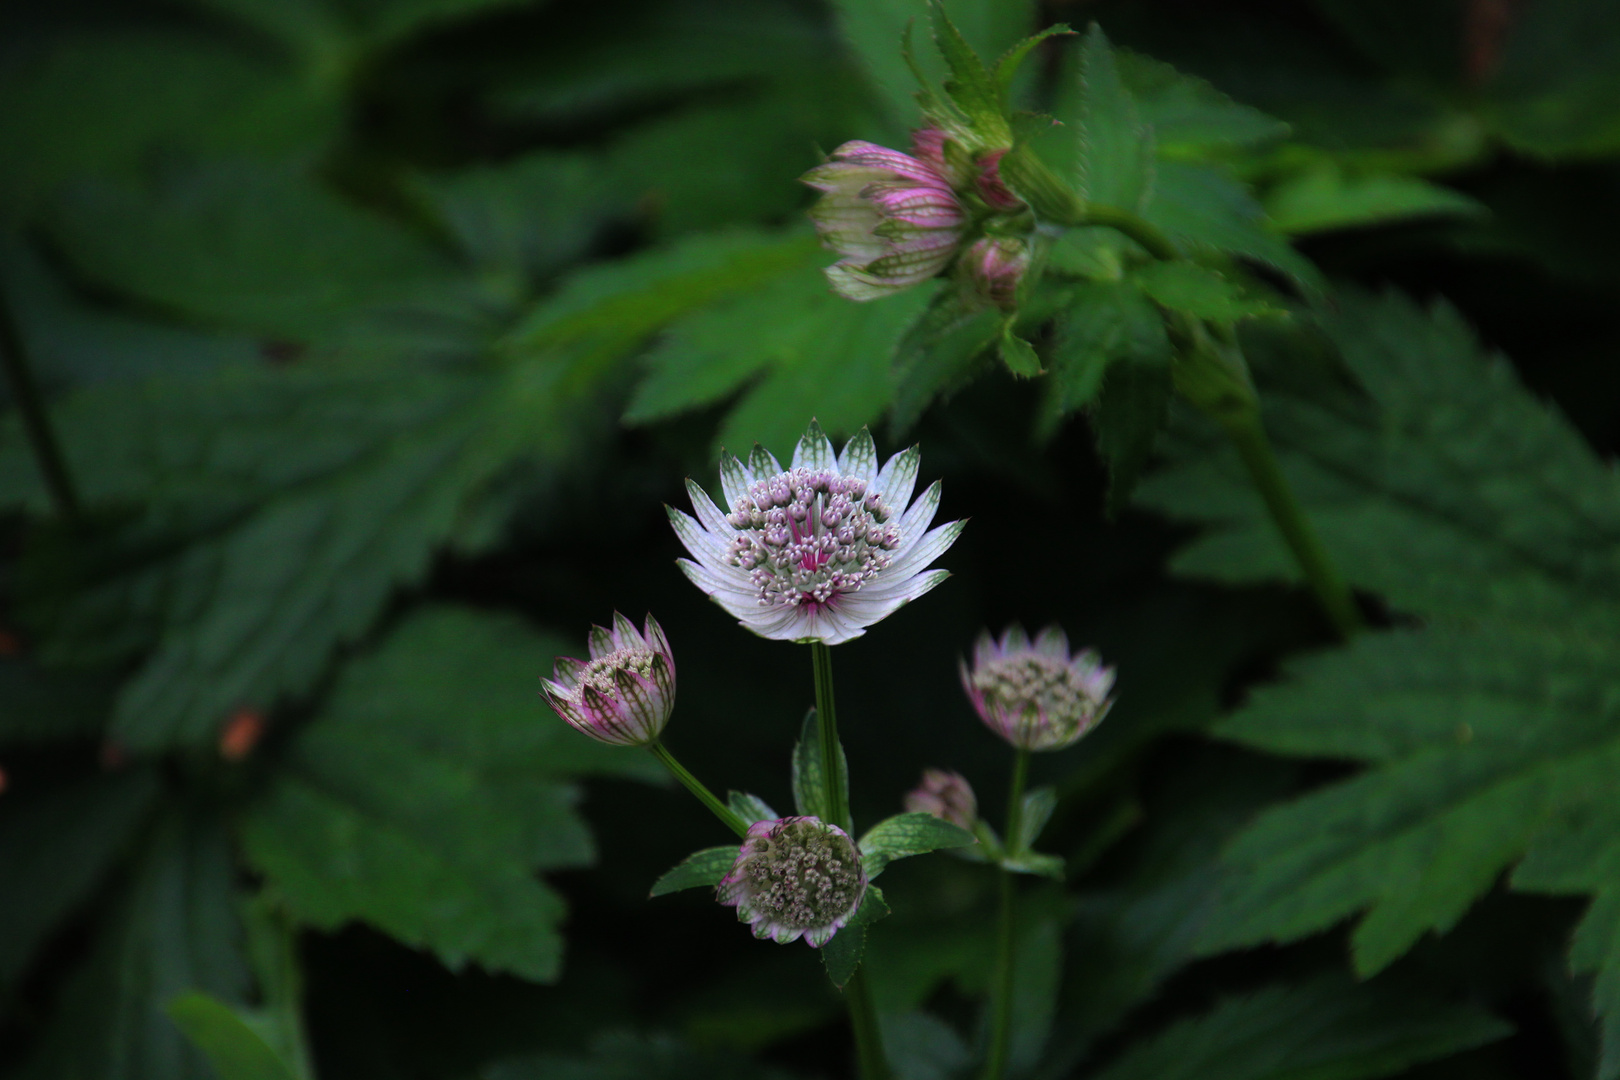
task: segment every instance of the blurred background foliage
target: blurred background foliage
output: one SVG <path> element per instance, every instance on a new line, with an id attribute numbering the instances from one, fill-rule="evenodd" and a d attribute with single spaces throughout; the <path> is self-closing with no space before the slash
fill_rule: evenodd
<path id="1" fill-rule="evenodd" d="M 1050 256 L 1073 284 L 1019 316 L 1049 374 L 1023 381 L 994 370 L 994 320 L 938 321 L 943 283 L 863 306 L 828 293 L 797 176 L 846 138 L 901 144 L 917 115 L 897 44 L 919 0 L 635 0 L 595 6 L 508 0 L 59 0 L 0 11 L 0 344 L 29 365 L 60 445 L 68 484 L 48 483 L 7 386 L 0 449 L 0 1070 L 37 1078 L 635 1078 L 844 1076 L 852 1066 L 838 1001 L 810 952 L 757 943 L 701 894 L 645 899 L 662 870 L 725 835 L 639 756 L 581 740 L 543 707 L 535 680 L 614 610 L 657 613 L 676 647 L 681 703 L 667 738 L 699 776 L 788 806 L 787 756 L 811 688 L 801 651 L 751 638 L 680 578 L 664 512 L 689 474 L 712 488 L 718 447 L 786 449 L 813 414 L 836 438 L 870 424 L 888 450 L 917 440 L 951 517 L 972 516 L 946 586 L 836 653 L 858 821 L 890 814 L 925 764 L 962 770 L 992 807 L 1005 791 L 1006 750 L 972 720 L 954 666 L 980 626 L 1057 621 L 1120 668 L 1120 705 L 1078 749 L 1034 762 L 1062 796 L 1045 846 L 1068 857 L 1068 880 L 1025 887 L 1014 1071 L 1041 1079 L 1620 1076 L 1619 658 L 1620 516 L 1609 459 L 1619 437 L 1620 9 L 1609 0 L 952 0 L 948 10 L 985 57 L 1052 21 L 1102 24 L 1117 47 L 1121 107 L 1153 134 L 1081 164 L 1061 135 L 1042 153 L 1125 196 L 1186 245 L 1228 259 L 1227 288 L 1134 273 L 1113 238 L 1072 234 Z M 1379 629 L 1337 647 L 1213 428 L 1172 408 L 1166 437 L 1097 451 L 1089 422 L 1110 369 L 1154 350 L 1133 321 L 1144 299 L 1241 323 L 1284 467 Z M 994 892 L 988 868 L 942 856 L 896 865 L 884 884 L 896 914 L 872 930 L 868 970 L 905 1080 L 967 1076 L 976 1052 Z M 1016 91 L 1072 131 L 1085 105 L 1077 38 L 1044 43 Z M 1149 473 L 1133 505 L 1105 517 L 1105 461 Z"/>

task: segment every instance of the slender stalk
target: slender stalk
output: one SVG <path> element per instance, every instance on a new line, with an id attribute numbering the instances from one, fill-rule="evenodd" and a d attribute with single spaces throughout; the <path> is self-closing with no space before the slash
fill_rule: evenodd
<path id="1" fill-rule="evenodd" d="M 819 641 L 811 643 L 822 768 L 827 791 L 828 811 L 839 826 L 853 837 L 854 833 L 851 813 L 841 765 L 841 757 L 837 730 L 830 647 Z M 889 1080 L 891 1074 L 884 1049 L 881 1030 L 872 998 L 862 972 L 858 968 L 845 988 L 845 992 L 862 1080 Z"/>
<path id="2" fill-rule="evenodd" d="M 1135 242 L 1156 259 L 1163 261 L 1177 261 L 1183 256 L 1160 230 L 1135 214 L 1114 207 L 1098 204 L 1091 204 L 1086 206 L 1077 220 L 1071 224 L 1078 226 L 1105 226 L 1116 230 Z"/>
<path id="3" fill-rule="evenodd" d="M 1275 525 L 1284 538 L 1322 607 L 1341 635 L 1348 638 L 1363 628 L 1362 618 L 1348 587 L 1337 571 L 1313 527 L 1301 508 L 1280 468 L 1257 411 L 1242 415 L 1231 415 L 1223 418 L 1222 423 L 1238 452 Z"/>
<path id="4" fill-rule="evenodd" d="M 830 647 L 821 642 L 811 642 L 823 776 L 827 789 L 828 807 L 835 823 L 853 836 L 852 820 L 840 757 L 831 663 Z"/>
<path id="5" fill-rule="evenodd" d="M 646 745 L 652 755 L 717 817 L 740 837 L 746 836 L 749 826 L 741 817 L 722 802 L 700 781 L 681 765 L 660 741 L 654 741 Z"/>
<path id="6" fill-rule="evenodd" d="M 990 1040 L 983 1080 L 1000 1080 L 1004 1076 L 1010 1051 L 1012 1006 L 1014 979 L 1015 919 L 1015 892 L 1013 871 L 1000 868 L 1000 905 L 996 963 L 991 991 Z M 1006 820 L 1005 840 L 1009 855 L 1020 853 L 1013 850 L 1021 827 L 1023 795 L 1027 780 L 1029 751 L 1019 748 L 1015 754 Z"/>
<path id="7" fill-rule="evenodd" d="M 54 508 L 60 518 L 71 521 L 79 516 L 81 504 L 31 369 L 27 362 L 21 338 L 3 293 L 0 289 L 0 363 Z"/>

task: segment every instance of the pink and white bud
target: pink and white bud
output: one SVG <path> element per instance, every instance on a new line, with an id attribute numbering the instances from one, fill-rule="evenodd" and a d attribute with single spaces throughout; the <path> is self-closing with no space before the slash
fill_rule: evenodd
<path id="1" fill-rule="evenodd" d="M 739 921 L 749 923 L 755 936 L 786 944 L 803 937 L 810 946 L 820 948 L 848 923 L 859 907 L 868 885 L 857 846 L 843 830 L 810 815 L 758 821 L 749 828 L 734 865 L 717 887 L 716 897 L 722 905 L 737 907 Z"/>
<path id="2" fill-rule="evenodd" d="M 958 773 L 935 769 L 926 769 L 919 786 L 905 796 L 904 805 L 907 811 L 927 813 L 963 828 L 972 830 L 978 818 L 976 796 L 967 780 Z"/>
<path id="3" fill-rule="evenodd" d="M 965 661 L 959 665 L 963 687 L 979 716 L 995 732 L 1017 748 L 1034 751 L 1055 750 L 1070 746 L 1105 717 L 1113 702 L 1114 669 L 1102 665 L 1096 653 L 1088 649 L 1071 656 L 1066 634 L 1056 626 L 1045 628 L 1033 644 L 1020 626 L 1007 629 L 998 642 L 984 632 L 976 642 L 971 669 Z"/>
<path id="4" fill-rule="evenodd" d="M 599 741 L 616 745 L 643 746 L 657 739 L 671 715 L 675 700 L 675 665 L 669 643 L 656 621 L 648 614 L 641 632 L 626 618 L 615 611 L 612 630 L 593 626 L 588 643 L 590 659 L 557 658 L 553 680 L 542 679 L 544 693 L 553 709 L 574 728 Z"/>
<path id="5" fill-rule="evenodd" d="M 839 146 L 828 161 L 804 174 L 802 181 L 824 194 L 809 215 L 824 245 L 842 256 L 826 273 L 836 292 L 857 301 L 878 299 L 935 277 L 953 260 L 961 241 L 967 217 L 945 173 L 928 162 L 872 143 L 856 140 Z"/>
<path id="6" fill-rule="evenodd" d="M 998 307 L 1009 308 L 1015 306 L 1018 288 L 1031 262 L 1030 247 L 1024 240 L 1015 238 L 983 237 L 970 246 L 962 261 L 963 268 L 976 293 Z"/>

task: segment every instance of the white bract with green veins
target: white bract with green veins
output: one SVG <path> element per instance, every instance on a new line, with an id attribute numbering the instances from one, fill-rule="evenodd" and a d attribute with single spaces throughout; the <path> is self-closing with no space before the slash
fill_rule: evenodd
<path id="1" fill-rule="evenodd" d="M 813 420 L 785 470 L 770 453 L 757 445 L 746 463 L 724 453 L 720 464 L 723 494 L 731 512 L 723 513 L 696 482 L 686 481 L 697 518 L 669 508 L 673 528 L 695 560 L 678 560 L 685 574 L 745 627 L 769 639 L 836 644 L 858 637 L 870 626 L 942 582 L 949 572 L 925 569 L 955 541 L 965 523 L 959 521 L 929 529 L 939 505 L 942 487 L 937 481 L 911 503 L 921 457 L 916 447 L 893 456 L 879 469 L 873 438 L 863 427 L 838 455 L 818 424 Z"/>

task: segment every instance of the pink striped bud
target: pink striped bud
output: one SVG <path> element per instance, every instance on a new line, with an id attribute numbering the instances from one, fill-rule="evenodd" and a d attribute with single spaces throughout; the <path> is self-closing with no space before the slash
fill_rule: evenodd
<path id="1" fill-rule="evenodd" d="M 553 680 L 542 679 L 544 693 L 555 712 L 575 729 L 599 741 L 616 745 L 643 746 L 657 739 L 672 713 L 675 699 L 675 666 L 670 646 L 657 622 L 649 614 L 640 633 L 627 618 L 615 612 L 612 629 L 593 627 L 589 639 L 589 662 L 567 657 L 556 659 Z"/>
<path id="2" fill-rule="evenodd" d="M 999 307 L 1008 308 L 1015 306 L 1018 287 L 1031 262 L 1029 245 L 1023 239 L 992 237 L 984 237 L 973 243 L 963 258 L 962 263 L 968 278 L 979 295 Z"/>
<path id="3" fill-rule="evenodd" d="M 924 773 L 920 785 L 905 796 L 904 805 L 907 811 L 927 813 L 971 831 L 977 819 L 977 807 L 975 794 L 967 780 L 958 773 L 928 768 Z"/>

